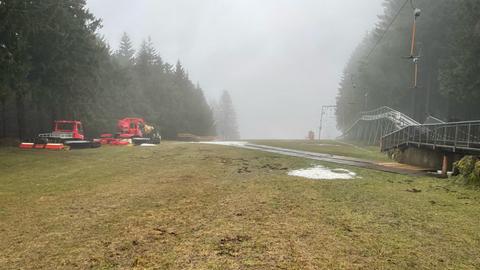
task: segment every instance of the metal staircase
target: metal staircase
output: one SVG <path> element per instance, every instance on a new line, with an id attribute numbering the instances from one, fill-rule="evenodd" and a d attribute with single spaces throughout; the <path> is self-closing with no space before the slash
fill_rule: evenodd
<path id="1" fill-rule="evenodd" d="M 469 154 L 480 154 L 480 121 L 465 121 L 463 122 L 458 122 L 442 123 L 408 126 L 390 133 L 382 137 L 381 144 L 381 151 L 387 151 L 393 149 L 414 146 L 414 147 L 431 149 L 446 152 L 459 152 Z"/>
<path id="2" fill-rule="evenodd" d="M 421 125 L 416 121 L 403 113 L 386 106 L 373 110 L 360 113 L 358 119 L 353 123 L 351 127 L 344 132 L 340 139 L 352 140 L 374 145 L 379 143 L 381 138 L 385 135 L 397 130 L 410 126 Z"/>
<path id="3" fill-rule="evenodd" d="M 427 118 L 426 124 L 421 124 L 410 117 L 400 112 L 385 106 L 374 110 L 360 113 L 358 118 L 349 129 L 348 128 L 340 138 L 364 143 L 371 145 L 376 145 L 381 144 L 381 151 L 388 151 L 396 148 L 411 147 L 425 148 L 445 152 L 455 152 L 471 154 L 480 154 L 480 120 L 476 121 L 452 122 L 446 123 L 437 118 L 431 116 Z"/>

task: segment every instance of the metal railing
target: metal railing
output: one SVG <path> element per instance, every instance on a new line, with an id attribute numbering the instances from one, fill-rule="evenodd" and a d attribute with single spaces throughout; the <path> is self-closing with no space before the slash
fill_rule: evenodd
<path id="1" fill-rule="evenodd" d="M 363 120 L 367 121 L 378 120 L 384 118 L 386 118 L 394 122 L 399 128 L 412 125 L 419 125 L 419 123 L 410 117 L 406 115 L 387 106 L 383 106 L 375 110 L 360 113 L 361 116 L 359 120 Z"/>
<path id="2" fill-rule="evenodd" d="M 431 124 L 408 126 L 383 136 L 381 140 L 381 150 L 385 151 L 406 146 L 412 146 L 435 149 L 453 152 L 463 151 L 470 152 L 480 152 L 480 121 L 466 121 L 462 122 L 458 122 Z"/>
<path id="3" fill-rule="evenodd" d="M 398 111 L 386 106 L 384 106 L 377 109 L 370 111 L 361 112 L 356 120 L 349 129 L 346 130 L 339 138 L 347 138 L 349 133 L 350 133 L 363 121 L 372 121 L 387 120 L 393 123 L 393 129 L 401 129 L 408 126 L 415 125 L 419 125 L 421 124 L 410 117 Z"/>
<path id="4" fill-rule="evenodd" d="M 429 115 L 424 122 L 424 124 L 437 124 L 446 123 L 446 122 L 442 120 L 431 115 Z"/>
<path id="5" fill-rule="evenodd" d="M 50 138 L 67 139 L 72 139 L 73 137 L 73 133 L 71 132 L 53 132 L 51 133 L 43 133 L 38 135 L 38 137 L 43 138 Z"/>

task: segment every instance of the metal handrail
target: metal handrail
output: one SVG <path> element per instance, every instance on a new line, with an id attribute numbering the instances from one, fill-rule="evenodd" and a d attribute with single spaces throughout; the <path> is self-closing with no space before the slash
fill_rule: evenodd
<path id="1" fill-rule="evenodd" d="M 463 121 L 461 122 L 443 123 L 409 126 L 385 135 L 381 139 L 382 151 L 386 151 L 406 145 L 428 146 L 434 148 L 432 149 L 441 148 L 454 152 L 459 149 L 478 152 L 480 151 L 480 121 Z"/>
<path id="2" fill-rule="evenodd" d="M 346 137 L 355 126 L 361 121 L 373 121 L 381 119 L 387 119 L 393 122 L 398 130 L 399 129 L 412 125 L 419 125 L 421 124 L 410 117 L 398 111 L 386 106 L 381 107 L 374 110 L 362 112 L 359 115 L 358 119 L 353 123 L 351 127 L 346 130 L 340 137 Z"/>
<path id="3" fill-rule="evenodd" d="M 50 138 L 67 139 L 72 139 L 73 137 L 73 133 L 71 132 L 54 132 L 52 133 L 43 133 L 38 135 L 38 137 L 43 138 Z"/>

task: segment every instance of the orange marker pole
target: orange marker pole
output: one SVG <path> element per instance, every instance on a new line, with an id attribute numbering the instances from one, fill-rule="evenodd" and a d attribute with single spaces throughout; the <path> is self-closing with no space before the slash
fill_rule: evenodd
<path id="1" fill-rule="evenodd" d="M 412 37 L 411 50 L 410 56 L 413 57 L 415 52 L 415 47 L 416 31 L 416 18 L 414 18 L 412 33 Z"/>

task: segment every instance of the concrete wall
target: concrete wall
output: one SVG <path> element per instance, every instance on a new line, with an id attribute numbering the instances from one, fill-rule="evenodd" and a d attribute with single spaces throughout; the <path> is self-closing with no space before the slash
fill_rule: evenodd
<path id="1" fill-rule="evenodd" d="M 395 156 L 395 160 L 401 163 L 437 170 L 441 170 L 444 154 L 444 153 L 437 151 L 427 149 L 423 149 L 414 147 L 409 147 L 400 151 L 402 152 L 400 153 L 397 152 Z M 452 168 L 453 162 L 458 160 L 463 156 L 456 154 L 452 153 L 448 153 L 447 156 L 448 156 L 449 170 L 453 169 Z"/>

